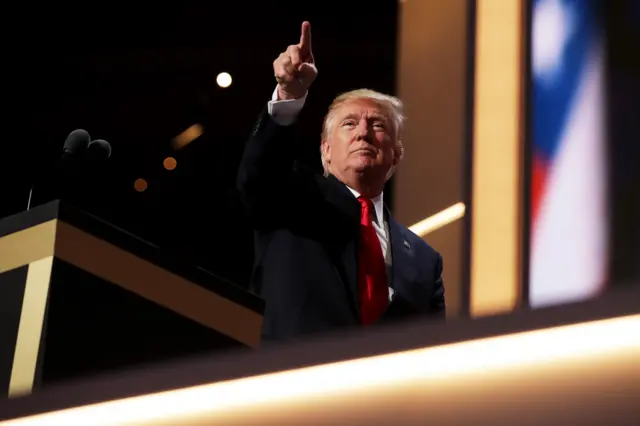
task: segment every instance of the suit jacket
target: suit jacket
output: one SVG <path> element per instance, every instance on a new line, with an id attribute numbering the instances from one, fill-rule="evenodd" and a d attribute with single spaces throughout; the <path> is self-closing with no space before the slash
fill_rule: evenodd
<path id="1" fill-rule="evenodd" d="M 300 141 L 295 137 L 297 125 L 279 126 L 264 109 L 245 147 L 237 178 L 237 184 L 243 203 L 255 230 L 255 258 L 251 287 L 266 300 L 263 333 L 266 340 L 282 340 L 304 335 L 360 325 L 357 271 L 357 246 L 360 218 L 360 204 L 346 186 L 332 176 L 324 177 L 297 159 Z M 419 237 L 397 222 L 387 213 L 392 259 L 391 285 L 394 291 L 394 298 L 380 322 L 416 315 L 444 317 L 445 307 L 441 256 Z"/>

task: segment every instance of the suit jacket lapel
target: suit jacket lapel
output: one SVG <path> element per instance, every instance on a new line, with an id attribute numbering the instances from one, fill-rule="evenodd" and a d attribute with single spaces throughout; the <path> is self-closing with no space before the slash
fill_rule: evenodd
<path id="1" fill-rule="evenodd" d="M 342 251 L 341 257 L 347 289 L 350 296 L 352 307 L 359 318 L 360 315 L 360 308 L 358 292 L 358 270 L 357 247 L 357 243 L 356 239 L 352 238 L 347 243 Z"/>
<path id="2" fill-rule="evenodd" d="M 337 262 L 338 271 L 346 287 L 347 292 L 350 296 L 352 307 L 359 317 L 360 313 L 358 291 L 357 248 L 357 238 L 359 234 L 360 212 L 360 205 L 353 195 L 346 186 L 337 180 L 334 176 L 331 175 L 326 178 L 329 184 L 325 186 L 325 198 L 337 211 L 343 219 L 337 227 L 336 241 L 337 245 L 335 249 L 341 261 Z"/>
<path id="3" fill-rule="evenodd" d="M 414 261 L 415 257 L 414 253 L 414 249 L 405 235 L 404 228 L 396 222 L 389 213 L 388 218 L 392 259 L 392 275 L 391 284 L 394 290 L 394 299 L 407 296 L 410 291 L 410 284 L 415 278 L 416 271 Z"/>
<path id="4" fill-rule="evenodd" d="M 346 186 L 335 178 L 333 175 L 329 175 L 327 178 L 323 178 L 330 184 L 323 186 L 325 199 L 343 215 L 344 215 L 345 219 L 352 223 L 354 222 L 359 223 L 360 217 L 360 204 Z"/>

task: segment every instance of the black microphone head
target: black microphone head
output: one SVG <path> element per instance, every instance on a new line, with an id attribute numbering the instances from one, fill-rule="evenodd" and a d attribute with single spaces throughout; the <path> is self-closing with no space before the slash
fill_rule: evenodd
<path id="1" fill-rule="evenodd" d="M 67 157 L 73 155 L 78 154 L 82 152 L 87 148 L 91 141 L 90 136 L 86 130 L 80 129 L 76 129 L 69 134 L 65 141 L 63 148 L 63 157 Z"/>
<path id="2" fill-rule="evenodd" d="M 109 158 L 111 154 L 112 149 L 110 144 L 107 141 L 100 139 L 91 142 L 88 146 L 87 150 L 87 154 L 91 159 L 96 160 L 104 160 Z"/>

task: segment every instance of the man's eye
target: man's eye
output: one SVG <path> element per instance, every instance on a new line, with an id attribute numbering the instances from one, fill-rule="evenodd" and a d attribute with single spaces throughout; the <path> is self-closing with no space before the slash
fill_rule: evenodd
<path id="1" fill-rule="evenodd" d="M 351 120 L 348 120 L 343 123 L 343 126 L 353 126 L 355 125 L 355 121 Z"/>

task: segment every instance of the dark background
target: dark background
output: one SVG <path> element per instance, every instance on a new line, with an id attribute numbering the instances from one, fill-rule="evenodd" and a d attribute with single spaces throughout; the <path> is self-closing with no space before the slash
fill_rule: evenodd
<path id="1" fill-rule="evenodd" d="M 115 5 L 108 3 L 69 6 L 59 4 L 15 5 L 5 14 L 9 23 L 3 29 L 5 48 L 3 52 L 3 120 L 2 193 L 0 217 L 24 210 L 34 181 L 34 201 L 43 202 L 55 195 L 49 168 L 59 159 L 64 141 L 71 130 L 84 127 L 94 139 L 106 139 L 113 145 L 113 154 L 106 167 L 85 174 L 77 186 L 83 189 L 77 202 L 100 216 L 192 262 L 244 286 L 248 282 L 252 257 L 252 232 L 242 214 L 234 184 L 235 174 L 246 136 L 274 89 L 272 62 L 289 44 L 298 43 L 301 21 L 312 22 L 313 46 L 320 74 L 313 87 L 301 121 L 304 146 L 318 164 L 318 149 L 321 120 L 332 98 L 340 92 L 363 86 L 394 93 L 398 11 L 397 0 L 373 2 L 353 0 L 317 2 L 270 1 L 266 2 L 197 2 Z M 633 0 L 604 1 L 607 39 L 612 250 L 611 275 L 615 282 L 630 282 L 640 278 L 640 119 L 637 104 L 640 94 L 640 2 Z M 170 140 L 195 122 L 204 125 L 204 134 L 179 152 L 172 149 Z M 224 90 L 218 87 L 214 78 L 223 70 L 232 74 L 233 84 Z M 162 160 L 170 155 L 177 159 L 177 169 L 168 172 L 162 167 Z M 134 191 L 133 182 L 141 177 L 150 183 L 144 194 Z"/>
<path id="2" fill-rule="evenodd" d="M 608 119 L 610 168 L 611 226 L 612 249 L 611 258 L 611 280 L 614 285 L 624 285 L 636 284 L 640 279 L 640 109 L 638 105 L 640 98 L 640 1 L 634 0 L 604 1 L 606 21 L 608 65 L 607 70 L 608 98 Z"/>
<path id="3" fill-rule="evenodd" d="M 257 116 L 268 101 L 275 86 L 272 63 L 279 53 L 299 41 L 301 21 L 308 20 L 312 23 L 313 49 L 319 71 L 301 121 L 304 146 L 319 167 L 318 153 L 322 118 L 332 98 L 342 91 L 363 87 L 394 93 L 397 20 L 397 0 L 378 1 L 308 2 L 275 1 L 263 2 L 178 2 L 118 5 L 103 2 L 82 6 L 51 4 L 20 6 L 9 15 L 18 29 L 9 31 L 9 45 L 5 53 L 5 145 L 3 199 L 0 216 L 25 210 L 31 185 L 36 205 L 56 196 L 50 169 L 60 156 L 66 136 L 76 128 L 86 129 L 94 139 L 109 140 L 114 151 L 106 167 L 91 170 L 76 178 L 76 203 L 176 255 L 244 286 L 249 282 L 252 258 L 252 231 L 242 215 L 235 186 L 235 176 L 243 146 Z M 171 146 L 171 139 L 196 122 L 204 125 L 203 135 L 176 153 Z M 214 81 L 219 71 L 231 73 L 233 84 L 224 90 Z M 177 169 L 168 172 L 161 164 L 167 155 L 177 159 Z M 137 177 L 149 181 L 146 192 L 136 192 L 133 185 Z"/>

